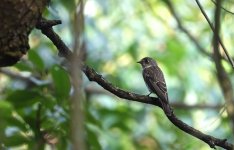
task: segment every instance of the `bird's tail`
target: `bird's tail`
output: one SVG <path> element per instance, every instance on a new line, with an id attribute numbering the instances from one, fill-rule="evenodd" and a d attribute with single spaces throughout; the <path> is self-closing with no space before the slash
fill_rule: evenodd
<path id="1" fill-rule="evenodd" d="M 161 100 L 162 107 L 164 111 L 167 116 L 171 116 L 172 115 L 172 111 L 169 104 L 162 101 Z"/>

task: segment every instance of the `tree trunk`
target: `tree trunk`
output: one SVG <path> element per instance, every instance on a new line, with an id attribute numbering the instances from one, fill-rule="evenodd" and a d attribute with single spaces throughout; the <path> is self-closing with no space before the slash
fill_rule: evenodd
<path id="1" fill-rule="evenodd" d="M 49 0 L 1 0 L 0 5 L 0 21 L 1 19 L 0 28 L 0 67 L 9 66 L 13 65 L 25 54 L 26 54 L 29 49 L 28 38 L 28 36 L 31 31 L 35 26 Z"/>

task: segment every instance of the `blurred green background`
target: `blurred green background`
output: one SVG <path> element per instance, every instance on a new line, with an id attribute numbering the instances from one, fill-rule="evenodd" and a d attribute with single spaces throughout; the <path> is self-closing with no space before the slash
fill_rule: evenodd
<path id="1" fill-rule="evenodd" d="M 141 74 L 141 67 L 135 62 L 148 55 L 156 60 L 164 73 L 168 88 L 170 102 L 177 116 L 183 121 L 201 131 L 221 139 L 227 138 L 229 142 L 233 142 L 233 138 L 231 124 L 223 107 L 225 103 L 215 74 L 216 70 L 213 61 L 199 50 L 184 32 L 180 30 L 174 16 L 170 12 L 167 0 L 146 0 L 142 1 L 130 0 L 86 0 L 84 13 L 85 21 L 84 37 L 87 53 L 86 64 L 92 67 L 106 79 L 114 85 L 125 90 L 144 95 L 149 94 Z M 40 145 L 46 149 L 57 150 L 71 149 L 70 130 L 70 119 L 69 104 L 71 87 L 69 74 L 64 66 L 65 60 L 59 57 L 56 47 L 38 30 L 34 30 L 30 36 L 31 51 L 19 63 L 12 67 L 2 68 L 0 76 L 0 143 L 1 149 L 10 149 L 14 150 L 35 149 Z M 95 83 L 89 81 L 83 74 L 83 86 L 85 97 L 84 109 L 85 119 L 85 130 L 87 149 L 94 150 L 203 150 L 210 150 L 208 145 L 176 128 L 165 116 L 160 108 L 136 102 L 130 102 L 116 97 L 103 89 Z M 186 0 L 174 0 L 172 4 L 183 25 L 207 52 L 212 52 L 212 33 L 208 25 L 194 1 Z M 72 50 L 74 34 L 74 15 L 77 3 L 73 0 L 54 0 L 44 14 L 47 19 L 61 19 L 63 23 L 53 28 Z M 232 50 L 234 30 L 232 27 L 234 15 L 222 10 L 222 32 L 221 36 L 225 45 L 233 57 L 234 54 Z M 215 7 L 214 2 L 201 0 L 201 2 L 212 21 Z M 234 79 L 233 71 L 228 63 L 224 61 L 223 64 L 233 83 Z M 234 3 L 230 1 L 225 1 L 222 6 L 229 10 L 234 10 Z M 37 128 L 40 123 L 40 129 Z"/>

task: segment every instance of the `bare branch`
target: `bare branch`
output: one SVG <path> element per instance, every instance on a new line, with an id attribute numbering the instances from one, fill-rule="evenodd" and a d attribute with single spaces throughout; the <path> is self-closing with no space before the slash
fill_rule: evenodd
<path id="1" fill-rule="evenodd" d="M 228 13 L 232 14 L 233 16 L 234 14 L 234 12 L 232 12 L 228 10 L 222 6 L 221 7 L 222 9 Z M 216 6 L 217 4 L 214 0 L 211 0 Z"/>
<path id="2" fill-rule="evenodd" d="M 178 26 L 178 28 L 186 34 L 190 40 L 191 40 L 201 53 L 211 58 L 212 58 L 212 55 L 203 48 L 196 39 L 183 25 L 180 19 L 179 18 L 178 14 L 177 14 L 173 5 L 171 2 L 171 0 L 166 0 L 163 2 L 165 2 L 169 9 L 171 13 L 174 17 L 177 22 Z"/>
<path id="3" fill-rule="evenodd" d="M 214 27 L 209 19 L 209 18 L 206 14 L 204 10 L 199 1 L 200 0 L 195 0 L 199 8 L 204 16 L 213 32 L 214 34 L 215 30 Z M 217 39 L 224 51 L 232 67 L 234 68 L 234 64 L 232 59 L 229 55 L 227 50 L 219 36 L 220 35 L 217 35 Z"/>
<path id="4" fill-rule="evenodd" d="M 160 107 L 162 107 L 160 101 L 156 98 L 146 96 L 137 94 L 131 92 L 125 91 L 119 88 L 114 86 L 110 83 L 107 81 L 93 69 L 87 66 L 88 65 L 83 65 L 82 70 L 86 75 L 90 81 L 94 81 L 108 91 L 119 97 L 123 99 L 154 105 Z M 209 135 L 207 135 L 186 124 L 177 118 L 173 112 L 171 116 L 167 116 L 170 121 L 176 126 L 185 132 L 203 141 L 208 144 L 211 148 L 215 148 L 215 146 L 219 146 L 229 150 L 232 150 L 234 147 L 232 144 L 228 143 L 226 139 L 219 139 Z M 61 50 L 60 54 L 69 54 L 71 57 L 72 53 L 59 37 L 53 30 L 50 26 L 49 28 L 44 29 L 42 28 L 42 33 L 44 33 L 55 45 L 59 51 Z M 70 58 L 66 55 L 62 55 L 63 57 L 68 58 Z M 62 45 L 64 47 L 58 47 L 58 45 Z M 51 35 L 55 35 L 52 38 Z M 63 42 L 61 43 L 56 43 L 58 42 Z M 49 33 L 49 36 L 46 34 Z M 46 30 L 46 32 L 44 31 L 43 30 Z"/>
<path id="5" fill-rule="evenodd" d="M 113 85 L 105 80 L 104 79 L 102 76 L 97 73 L 91 68 L 87 66 L 84 66 L 83 71 L 89 79 L 91 81 L 95 81 L 105 89 L 112 93 L 121 98 L 127 99 L 133 101 L 138 101 L 138 102 L 150 104 L 161 107 L 162 108 L 161 104 L 158 99 L 146 96 L 139 95 L 134 93 L 128 92 L 113 86 Z M 218 139 L 209 135 L 207 135 L 186 124 L 177 118 L 173 112 L 171 116 L 167 116 L 170 121 L 176 126 L 185 132 L 191 135 L 196 137 L 201 140 L 207 143 L 211 148 L 215 148 L 216 145 L 228 149 L 232 150 L 233 145 L 226 142 L 226 139 L 220 140 L 222 139 Z"/>
<path id="6" fill-rule="evenodd" d="M 232 128 L 234 134 L 234 105 L 233 98 L 234 96 L 233 89 L 230 78 L 228 76 L 221 62 L 221 55 L 219 49 L 219 33 L 221 24 L 220 23 L 221 6 L 221 2 L 222 1 L 218 0 L 216 4 L 215 14 L 214 19 L 214 27 L 213 44 L 214 62 L 216 67 L 217 73 L 217 77 L 225 99 L 227 105 L 227 109 L 228 115 L 230 119 L 232 122 Z"/>
<path id="7" fill-rule="evenodd" d="M 197 104 L 188 104 L 181 102 L 171 102 L 170 104 L 172 108 L 181 109 L 186 110 L 184 109 L 189 110 L 202 109 L 209 109 L 213 110 L 218 111 L 226 106 L 222 104 L 215 104 L 211 103 L 205 104 L 207 103 Z M 86 86 L 84 90 L 87 95 L 107 95 L 111 97 L 115 97 L 115 95 L 111 93 L 104 89 L 98 87 L 94 87 L 93 84 L 91 85 Z"/>
<path id="8" fill-rule="evenodd" d="M 37 78 L 30 75 L 29 76 L 25 76 L 19 73 L 11 71 L 11 70 L 5 68 L 1 68 L 0 71 L 0 73 L 7 75 L 7 76 L 15 79 L 24 81 L 24 82 L 28 83 L 28 86 L 34 85 L 35 86 L 39 86 L 46 85 L 52 82 L 48 80 L 43 80 L 37 79 Z"/>
<path id="9" fill-rule="evenodd" d="M 52 20 L 48 21 L 42 18 L 38 23 L 37 22 L 36 28 L 41 30 L 41 32 L 49 38 L 58 49 L 59 53 L 59 55 L 64 57 L 68 60 L 70 61 L 72 57 L 72 53 L 69 49 L 56 33 L 52 30 L 52 26 L 50 26 L 54 23 L 50 23 L 55 21 Z M 42 21 L 42 25 L 41 23 Z"/>

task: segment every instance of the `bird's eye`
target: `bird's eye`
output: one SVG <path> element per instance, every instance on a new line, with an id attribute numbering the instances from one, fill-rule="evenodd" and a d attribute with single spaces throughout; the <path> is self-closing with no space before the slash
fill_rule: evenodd
<path id="1" fill-rule="evenodd" d="M 144 61 L 147 63 L 149 63 L 149 60 L 147 59 Z"/>

